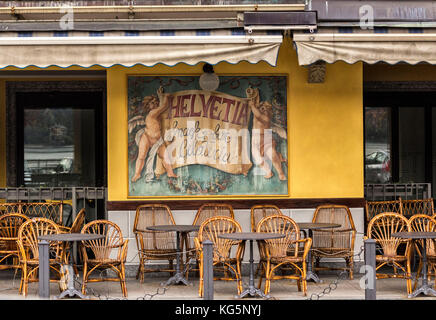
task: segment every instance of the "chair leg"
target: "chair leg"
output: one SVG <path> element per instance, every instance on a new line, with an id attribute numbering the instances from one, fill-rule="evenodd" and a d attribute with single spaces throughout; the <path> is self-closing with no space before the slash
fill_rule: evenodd
<path id="1" fill-rule="evenodd" d="M 271 268 L 270 263 L 268 260 L 265 273 L 265 283 L 264 294 L 267 295 L 269 293 L 270 289 L 270 284 L 272 271 L 270 271 Z"/>
<path id="2" fill-rule="evenodd" d="M 83 268 L 83 272 L 82 289 L 82 294 L 85 295 L 86 293 L 87 277 L 88 279 L 87 268 L 87 264 L 85 261 Z"/>
<path id="3" fill-rule="evenodd" d="M 199 296 L 202 297 L 203 297 L 203 267 L 201 261 L 199 264 Z"/>

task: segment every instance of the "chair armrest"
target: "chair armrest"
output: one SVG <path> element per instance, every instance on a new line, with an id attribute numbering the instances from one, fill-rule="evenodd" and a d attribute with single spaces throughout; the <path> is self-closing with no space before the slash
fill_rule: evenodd
<path id="1" fill-rule="evenodd" d="M 303 255 L 303 259 L 306 260 L 306 258 L 310 250 L 312 243 L 312 238 L 308 238 L 310 237 L 306 238 L 295 241 L 296 245 L 298 245 L 300 243 L 304 243 Z"/>
<path id="2" fill-rule="evenodd" d="M 127 251 L 129 239 L 126 239 L 120 246 L 119 254 L 119 258 L 118 259 L 123 262 L 125 262 L 127 257 Z"/>

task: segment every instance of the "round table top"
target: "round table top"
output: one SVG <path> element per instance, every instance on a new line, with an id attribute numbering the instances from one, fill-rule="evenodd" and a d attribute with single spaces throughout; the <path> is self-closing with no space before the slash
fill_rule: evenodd
<path id="1" fill-rule="evenodd" d="M 276 239 L 285 237 L 285 234 L 277 233 L 252 232 L 237 232 L 233 233 L 227 233 L 219 234 L 218 237 L 221 238 L 235 240 L 261 240 Z"/>
<path id="2" fill-rule="evenodd" d="M 38 237 L 39 240 L 54 241 L 79 241 L 94 240 L 101 239 L 105 237 L 106 236 L 101 234 L 71 233 L 65 233 L 63 234 L 57 234 L 43 235 Z"/>
<path id="3" fill-rule="evenodd" d="M 148 226 L 147 229 L 153 231 L 165 231 L 169 232 L 173 231 L 178 232 L 185 232 L 198 231 L 200 226 L 196 225 L 157 225 L 153 226 Z"/>
<path id="4" fill-rule="evenodd" d="M 393 237 L 403 238 L 414 239 L 436 239 L 436 232 L 397 232 L 392 234 Z"/>
<path id="5" fill-rule="evenodd" d="M 334 228 L 341 227 L 341 225 L 340 224 L 330 223 L 321 223 L 303 222 L 297 222 L 297 226 L 298 225 L 300 229 L 315 229 Z"/>

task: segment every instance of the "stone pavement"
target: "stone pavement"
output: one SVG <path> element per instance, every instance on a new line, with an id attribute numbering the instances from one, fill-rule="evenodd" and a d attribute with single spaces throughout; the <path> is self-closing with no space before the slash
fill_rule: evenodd
<path id="1" fill-rule="evenodd" d="M 324 281 L 320 283 L 308 282 L 308 293 L 305 298 L 300 291 L 298 293 L 296 282 L 292 280 L 276 280 L 271 283 L 271 300 L 305 300 L 309 299 L 330 300 L 364 300 L 364 291 L 360 284 L 363 274 L 355 274 L 354 280 L 340 279 L 335 286 L 337 275 L 320 273 L 320 278 Z M 202 300 L 198 295 L 198 278 L 193 275 L 188 280 L 192 283 L 188 286 L 180 285 L 161 286 L 168 278 L 170 274 L 162 273 L 158 276 L 147 276 L 142 284 L 134 278 L 127 278 L 128 300 Z M 30 283 L 29 292 L 26 298 L 18 294 L 18 290 L 20 282 L 20 273 L 14 275 L 14 271 L 4 270 L 0 272 L 0 300 L 39 300 L 38 291 L 38 283 Z M 406 291 L 406 281 L 402 279 L 379 279 L 376 283 L 378 300 L 436 300 L 436 297 L 430 297 L 422 295 L 413 299 L 408 299 Z M 89 283 L 88 288 L 88 294 L 92 300 L 106 300 L 123 299 L 119 283 L 115 282 L 102 282 L 100 283 Z M 232 281 L 214 281 L 214 300 L 240 300 L 235 298 L 236 290 L 236 283 Z M 50 300 L 54 300 L 60 294 L 58 284 L 50 283 Z M 262 298 L 255 298 L 249 297 L 241 300 L 262 300 Z M 245 287 L 248 283 L 248 277 L 244 276 L 243 282 Z M 77 279 L 77 285 L 79 288 L 81 279 Z M 75 298 L 65 298 L 70 300 Z"/>

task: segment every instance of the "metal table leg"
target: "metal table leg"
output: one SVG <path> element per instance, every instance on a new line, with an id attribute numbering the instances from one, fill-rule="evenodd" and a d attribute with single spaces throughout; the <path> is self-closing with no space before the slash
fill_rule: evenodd
<path id="1" fill-rule="evenodd" d="M 267 298 L 271 297 L 269 295 L 265 295 L 262 291 L 255 287 L 254 282 L 254 269 L 253 248 L 253 240 L 249 240 L 250 242 L 250 257 L 249 261 L 250 265 L 249 282 L 249 287 L 242 292 L 239 296 L 236 296 L 236 298 L 243 298 L 248 295 L 252 296 L 256 296 L 257 295 L 263 298 Z"/>
<path id="2" fill-rule="evenodd" d="M 181 282 L 186 285 L 190 284 L 184 276 L 184 275 L 181 269 L 181 260 L 180 239 L 180 233 L 178 230 L 176 233 L 177 240 L 176 245 L 176 252 L 177 250 L 176 259 L 176 274 L 166 281 L 163 285 L 166 286 L 173 284 L 176 284 Z"/>
<path id="3" fill-rule="evenodd" d="M 427 260 L 426 251 L 426 239 L 424 239 L 423 244 L 423 254 L 422 256 L 423 264 L 422 285 L 408 296 L 409 298 L 413 298 L 419 295 L 420 294 L 436 296 L 436 290 L 433 289 L 432 286 L 429 286 L 428 283 Z"/>
<path id="4" fill-rule="evenodd" d="M 312 280 L 317 283 L 322 283 L 322 281 L 318 276 L 317 274 L 313 272 L 312 263 L 312 253 L 311 255 L 312 249 L 310 249 L 308 253 L 307 260 L 307 269 L 306 280 Z M 313 237 L 313 233 L 311 229 L 309 229 L 309 237 L 311 238 Z M 306 233 L 303 229 L 303 231 L 306 238 Z"/>
<path id="5" fill-rule="evenodd" d="M 72 297 L 76 295 L 80 298 L 83 299 L 89 299 L 89 296 L 87 296 L 83 295 L 81 291 L 80 291 L 75 288 L 74 279 L 75 274 L 74 276 L 73 262 L 74 264 L 73 257 L 74 252 L 73 249 L 73 242 L 71 242 L 70 247 L 70 251 L 69 264 L 65 265 L 61 265 L 67 273 L 68 281 L 67 285 L 67 289 L 62 292 L 57 298 L 57 299 L 61 299 L 68 295 L 70 297 Z"/>

